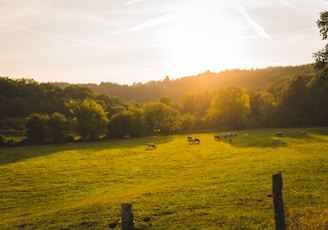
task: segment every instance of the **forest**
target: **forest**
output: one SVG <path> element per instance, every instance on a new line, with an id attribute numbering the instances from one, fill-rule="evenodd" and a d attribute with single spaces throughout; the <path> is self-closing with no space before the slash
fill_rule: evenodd
<path id="1" fill-rule="evenodd" d="M 238 69 L 215 73 L 207 71 L 196 76 L 189 76 L 171 80 L 168 75 L 161 81 L 151 81 L 144 84 L 136 82 L 131 85 L 123 85 L 107 82 L 97 84 L 39 83 L 31 79 L 12 79 L 8 77 L 0 77 L 0 146 L 15 145 L 19 143 L 59 143 L 71 141 L 90 141 L 105 138 L 122 138 L 195 131 L 196 130 L 231 130 L 259 128 L 328 126 L 328 43 L 324 48 L 313 54 L 315 63 L 306 65 L 278 67 L 270 67 L 263 69 L 240 70 Z M 322 39 L 328 40 L 328 12 L 323 10 L 317 23 Z M 10 138 L 14 133 L 20 133 L 25 137 L 18 142 Z"/>
<path id="2" fill-rule="evenodd" d="M 25 137 L 21 143 L 59 143 L 76 140 L 89 141 L 105 138 L 115 138 L 138 137 L 145 135 L 166 134 L 181 132 L 190 132 L 196 130 L 231 130 L 255 128 L 328 126 L 328 85 L 325 71 L 315 68 L 313 64 L 299 66 L 275 67 L 252 70 L 232 70 L 219 73 L 206 72 L 198 75 L 172 80 L 167 77 L 161 81 L 152 81 L 144 84 L 138 83 L 131 85 L 121 85 L 109 83 L 91 84 L 45 83 L 39 83 L 31 79 L 12 79 L 5 77 L 0 77 L 0 115 L 1 145 L 18 144 L 8 138 L 8 134 L 18 132 L 23 133 Z"/>

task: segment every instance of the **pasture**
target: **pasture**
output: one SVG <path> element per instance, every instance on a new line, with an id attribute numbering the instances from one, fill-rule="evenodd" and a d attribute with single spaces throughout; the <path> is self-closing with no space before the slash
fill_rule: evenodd
<path id="1" fill-rule="evenodd" d="M 328 128 L 309 128 L 305 129 L 281 129 L 284 135 L 280 137 L 274 136 L 277 130 L 271 129 L 259 130 L 237 131 L 238 137 L 233 137 L 231 143 L 226 139 L 214 140 L 214 136 L 221 133 L 196 133 L 185 135 L 158 136 L 120 140 L 107 140 L 90 143 L 72 143 L 68 144 L 5 148 L 0 148 L 0 229 L 120 229 L 121 203 L 132 203 L 136 229 L 275 229 L 272 197 L 268 197 L 272 189 L 272 175 L 281 171 L 283 179 L 283 196 L 287 229 L 328 229 Z M 199 144 L 190 144 L 186 139 L 190 135 L 201 140 Z M 156 149 L 148 148 L 147 143 L 156 143 Z"/>

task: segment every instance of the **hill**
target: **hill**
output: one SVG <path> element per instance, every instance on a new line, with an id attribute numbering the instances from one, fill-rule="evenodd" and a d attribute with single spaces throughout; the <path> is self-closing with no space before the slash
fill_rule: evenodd
<path id="1" fill-rule="evenodd" d="M 86 86 L 90 88 L 95 92 L 101 94 L 106 94 L 110 96 L 117 96 L 128 102 L 135 103 L 143 103 L 157 100 L 163 96 L 168 96 L 175 102 L 179 102 L 184 94 L 191 92 L 201 92 L 213 89 L 221 89 L 229 87 L 244 88 L 255 91 L 267 90 L 268 88 L 279 89 L 292 80 L 300 76 L 311 78 L 316 71 L 311 63 L 306 65 L 278 67 L 270 67 L 262 69 L 241 70 L 239 69 L 229 70 L 217 73 L 208 71 L 194 76 L 188 76 L 172 80 L 168 76 L 164 79 L 160 81 L 151 81 L 143 84 L 141 83 L 135 83 L 132 85 L 124 85 L 108 82 L 103 82 L 99 84 L 78 84 L 81 86 Z M 54 83 L 62 88 L 67 86 L 70 84 L 64 83 Z"/>

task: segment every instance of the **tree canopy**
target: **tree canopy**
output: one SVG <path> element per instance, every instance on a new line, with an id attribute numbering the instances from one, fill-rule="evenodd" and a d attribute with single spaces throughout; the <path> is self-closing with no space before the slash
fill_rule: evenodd
<path id="1" fill-rule="evenodd" d="M 93 140 L 98 139 L 106 135 L 108 130 L 107 131 L 107 126 L 109 122 L 107 115 L 103 107 L 98 103 L 95 100 L 88 98 L 81 100 L 77 100 L 71 99 L 67 102 L 65 104 L 68 108 L 73 118 L 72 121 L 73 128 L 78 135 L 80 135 L 82 140 Z"/>

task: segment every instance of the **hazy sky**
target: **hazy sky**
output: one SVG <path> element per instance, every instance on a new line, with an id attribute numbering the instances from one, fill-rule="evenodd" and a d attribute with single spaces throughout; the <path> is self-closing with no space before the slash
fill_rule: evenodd
<path id="1" fill-rule="evenodd" d="M 168 76 L 172 79 L 198 74 L 208 70 L 215 72 L 236 68 L 252 68 L 306 64 L 314 62 L 312 54 L 325 46 L 316 24 L 320 12 L 327 9 L 327 1 L 323 0 L 0 0 L 0 76 L 14 78 L 32 78 L 39 82 L 48 82 L 61 81 L 73 83 L 89 83 L 112 82 L 123 84 L 131 84 L 135 82 L 147 82 L 151 80 L 160 80 Z"/>

